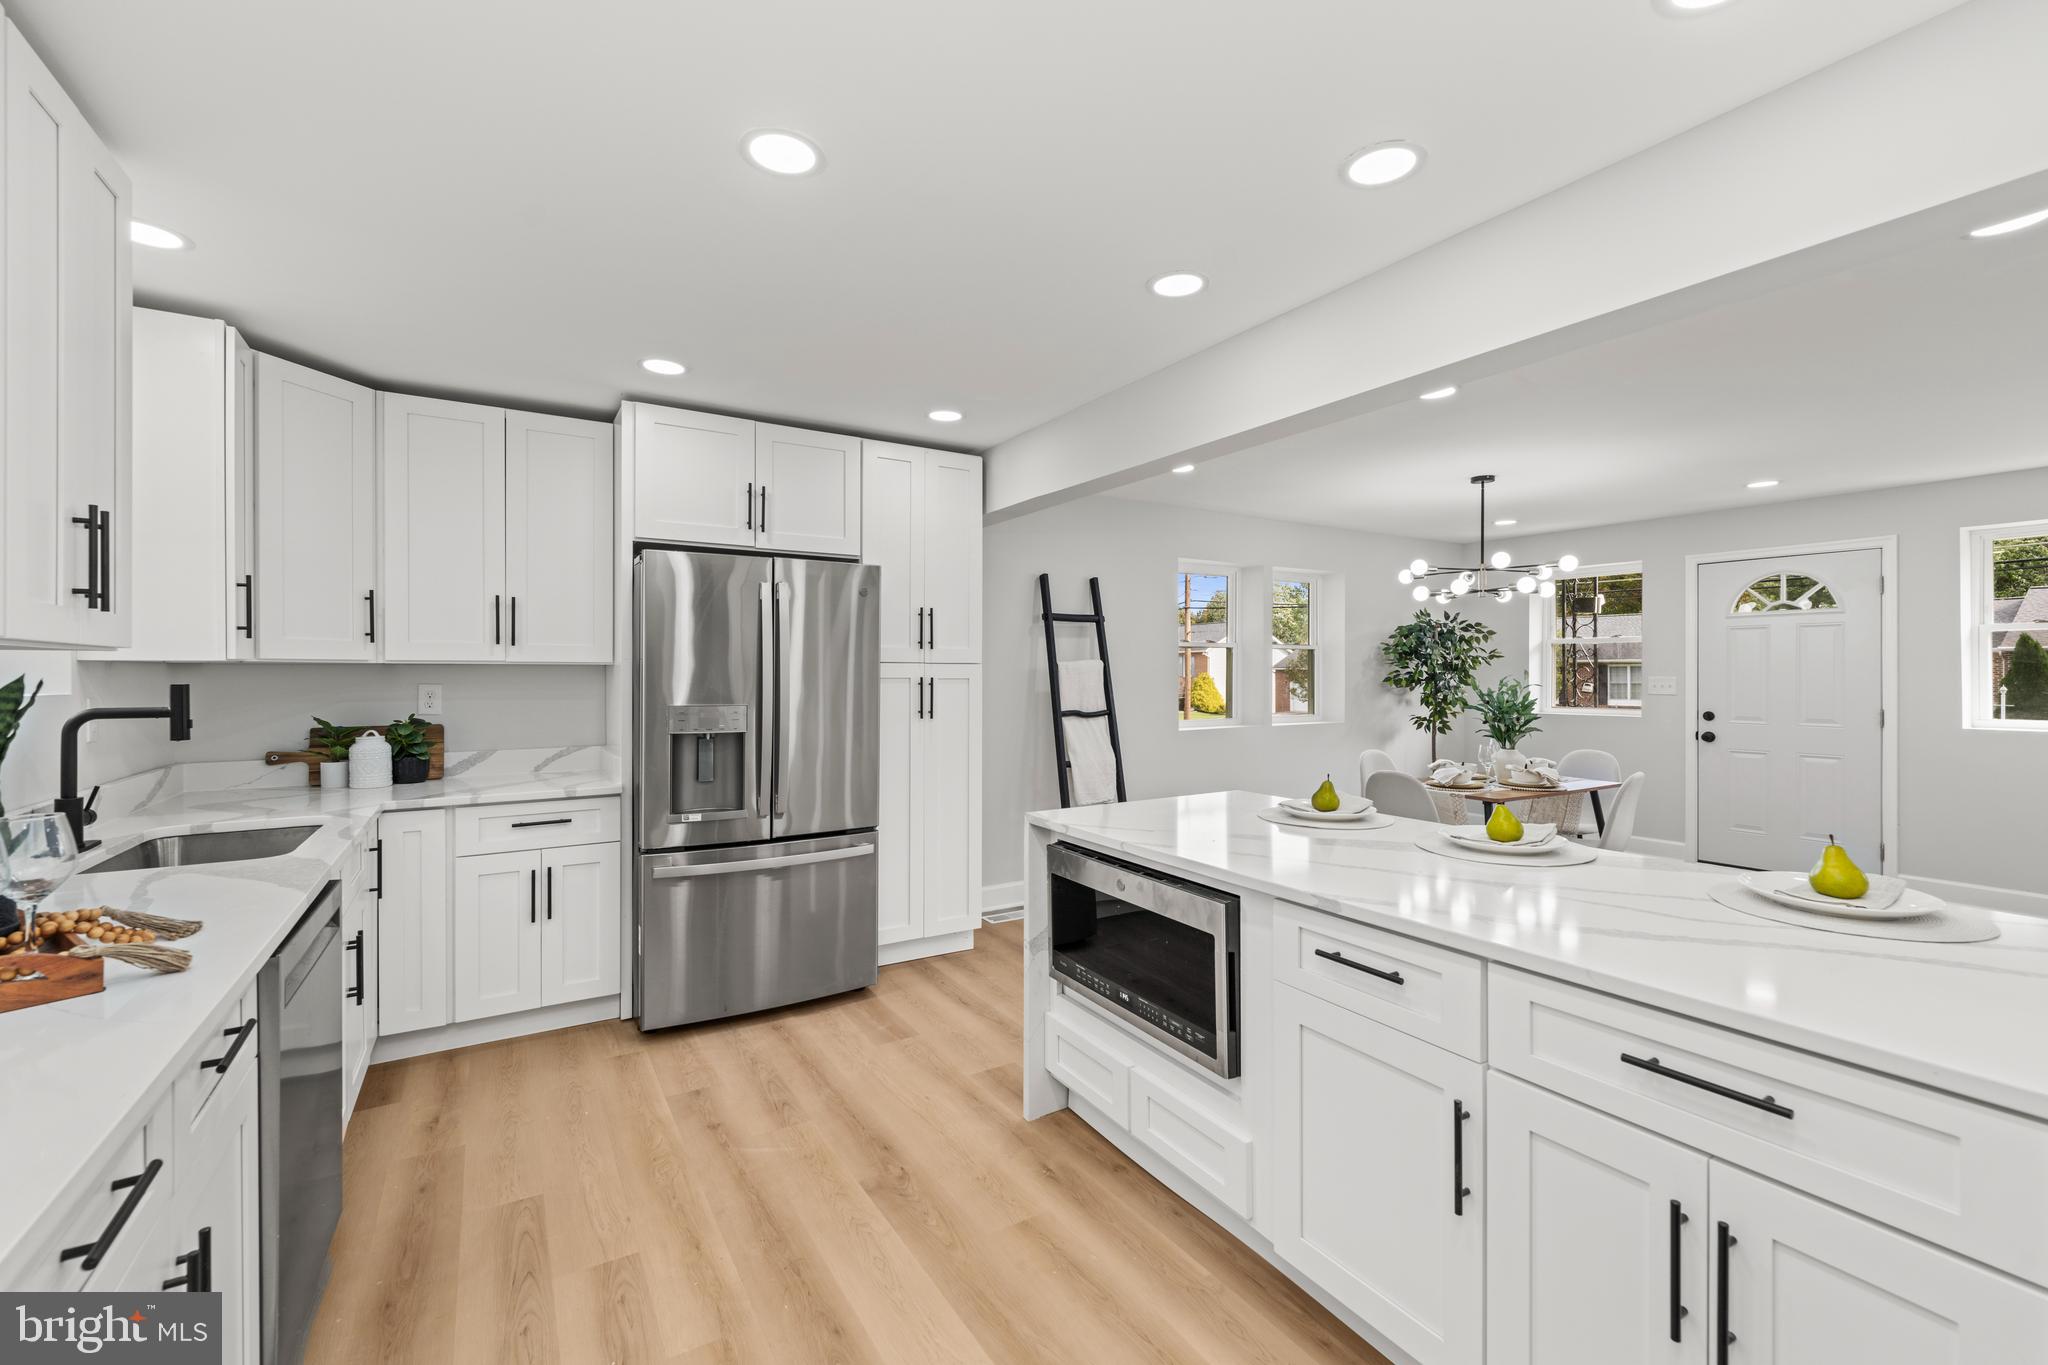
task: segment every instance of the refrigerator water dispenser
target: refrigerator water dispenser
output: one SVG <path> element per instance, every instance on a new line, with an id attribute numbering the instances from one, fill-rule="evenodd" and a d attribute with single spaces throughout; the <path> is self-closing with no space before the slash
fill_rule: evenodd
<path id="1" fill-rule="evenodd" d="M 677 823 L 754 816 L 754 740 L 749 707 L 738 705 L 684 705 L 670 708 L 670 822 Z"/>

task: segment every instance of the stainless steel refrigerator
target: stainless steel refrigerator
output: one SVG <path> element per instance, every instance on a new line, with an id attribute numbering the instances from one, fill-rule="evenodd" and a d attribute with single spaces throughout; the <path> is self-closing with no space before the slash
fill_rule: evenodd
<path id="1" fill-rule="evenodd" d="M 635 666 L 637 1015 L 644 1030 L 754 1011 L 873 985 L 877 974 L 877 880 L 874 833 L 879 807 L 879 568 L 837 561 L 643 549 L 635 558 L 636 661 Z"/>

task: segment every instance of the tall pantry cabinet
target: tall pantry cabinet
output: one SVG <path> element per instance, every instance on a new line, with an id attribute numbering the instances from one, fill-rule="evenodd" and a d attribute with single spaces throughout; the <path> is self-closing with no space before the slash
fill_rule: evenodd
<path id="1" fill-rule="evenodd" d="M 862 558 L 881 568 L 881 801 L 878 856 L 880 939 L 884 962 L 969 947 L 981 912 L 981 577 L 982 465 L 979 457 L 866 440 L 862 447 Z"/>

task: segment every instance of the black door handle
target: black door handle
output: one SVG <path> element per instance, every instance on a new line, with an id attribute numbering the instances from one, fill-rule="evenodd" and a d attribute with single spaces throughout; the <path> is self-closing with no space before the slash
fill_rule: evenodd
<path id="1" fill-rule="evenodd" d="M 537 872 L 529 870 L 529 923 L 538 923 Z"/>
<path id="2" fill-rule="evenodd" d="M 1405 978 L 1398 972 L 1391 972 L 1349 959 L 1334 951 L 1316 948 L 1315 955 L 1363 973 L 1400 985 L 1405 985 Z"/>
<path id="3" fill-rule="evenodd" d="M 1700 734 L 1699 738 L 1705 743 L 1711 743 L 1715 742 L 1716 737 L 1713 731 L 1705 731 Z"/>
<path id="4" fill-rule="evenodd" d="M 212 1290 L 211 1271 L 211 1228 L 199 1228 L 194 1251 L 175 1257 L 175 1263 L 185 1269 L 185 1275 L 162 1282 L 162 1288 L 166 1290 L 182 1287 L 188 1292 L 208 1292 Z"/>
<path id="5" fill-rule="evenodd" d="M 110 613 L 114 610 L 111 600 L 111 508 L 100 511 L 99 517 L 100 609 Z"/>
<path id="6" fill-rule="evenodd" d="M 514 829 L 569 824 L 573 822 L 573 817 L 565 817 L 552 818 L 512 822 L 510 827 Z"/>
<path id="7" fill-rule="evenodd" d="M 254 620 L 253 601 L 253 575 L 244 575 L 238 586 L 244 597 L 244 618 L 239 630 L 245 637 L 253 639 L 253 624 Z"/>
<path id="8" fill-rule="evenodd" d="M 365 599 L 368 605 L 368 627 L 365 638 L 374 643 L 376 639 L 375 626 L 375 615 L 376 611 L 375 602 L 376 593 L 374 588 L 365 593 Z"/>
<path id="9" fill-rule="evenodd" d="M 346 996 L 360 1006 L 364 1003 L 365 995 L 364 955 L 365 947 L 365 932 L 359 929 L 345 946 L 346 950 L 356 952 L 355 978 L 354 985 L 344 992 Z"/>
<path id="10" fill-rule="evenodd" d="M 553 917 L 553 901 L 552 878 L 553 868 L 550 866 L 545 869 L 544 880 L 546 907 L 546 916 L 550 921 Z"/>
<path id="11" fill-rule="evenodd" d="M 1730 1317 L 1729 1252 L 1739 1241 L 1732 1234 L 1728 1222 L 1722 1221 L 1717 1224 L 1716 1277 L 1716 1312 L 1718 1323 L 1716 1346 L 1716 1365 L 1728 1365 L 1728 1347 L 1736 1341 L 1736 1336 L 1729 1328 Z"/>
<path id="12" fill-rule="evenodd" d="M 936 697 L 937 693 L 936 678 L 929 679 L 929 690 L 928 719 L 936 719 Z"/>
<path id="13" fill-rule="evenodd" d="M 921 677 L 917 680 L 918 692 L 918 718 L 923 720 L 926 716 L 925 691 L 925 679 Z"/>
<path id="14" fill-rule="evenodd" d="M 1681 1229 L 1690 1220 L 1682 1210 L 1680 1200 L 1670 1200 L 1669 1251 L 1669 1337 L 1673 1343 L 1682 1342 L 1681 1321 L 1690 1312 L 1681 1302 Z"/>
<path id="15" fill-rule="evenodd" d="M 746 486 L 745 500 L 746 504 L 746 530 L 754 530 L 754 484 L 750 481 Z"/>
<path id="16" fill-rule="evenodd" d="M 1454 1100 L 1454 1171 L 1453 1176 L 1454 1198 L 1454 1216 L 1462 1217 L 1464 1202 L 1473 1192 L 1465 1185 L 1464 1168 L 1464 1124 L 1472 1115 L 1459 1100 Z"/>
<path id="17" fill-rule="evenodd" d="M 112 1181 L 110 1190 L 129 1190 L 127 1195 L 98 1239 L 93 1244 L 65 1249 L 60 1252 L 60 1262 L 84 1257 L 80 1268 L 89 1272 L 96 1269 L 109 1251 L 163 1166 L 162 1158 L 150 1161 L 139 1175 Z"/>
<path id="18" fill-rule="evenodd" d="M 927 609 L 920 607 L 917 612 L 918 618 L 918 638 L 917 647 L 921 650 L 926 648 L 926 629 L 925 622 Z"/>
<path id="19" fill-rule="evenodd" d="M 509 610 L 509 645 L 516 647 L 518 630 L 517 595 L 510 597 Z"/>
<path id="20" fill-rule="evenodd" d="M 1664 1065 L 1656 1057 L 1640 1058 L 1623 1052 L 1619 1059 L 1624 1063 L 1772 1114 L 1787 1119 L 1795 1117 L 1792 1109 L 1776 1102 L 1774 1096 L 1768 1095 L 1759 1098 L 1706 1079 L 1690 1075 Z"/>
<path id="21" fill-rule="evenodd" d="M 382 884 L 384 873 L 384 865 L 383 861 L 384 845 L 381 837 L 373 846 L 376 864 L 376 885 L 370 888 L 371 893 L 376 895 L 381 899 Z"/>
<path id="22" fill-rule="evenodd" d="M 252 1017 L 237 1028 L 223 1031 L 223 1035 L 234 1039 L 224 1054 L 218 1058 L 203 1060 L 200 1064 L 202 1069 L 211 1068 L 221 1075 L 227 1072 L 250 1035 L 257 1026 L 258 1020 Z"/>
<path id="23" fill-rule="evenodd" d="M 936 608 L 927 608 L 929 628 L 929 647 L 935 649 L 937 645 L 936 626 Z"/>
<path id="24" fill-rule="evenodd" d="M 84 588 L 71 589 L 72 595 L 85 598 L 88 609 L 100 609 L 101 591 L 99 541 L 101 533 L 100 509 L 97 504 L 89 504 L 86 516 L 69 518 L 73 524 L 85 527 L 88 536 L 87 567 L 88 585 Z"/>
<path id="25" fill-rule="evenodd" d="M 499 644 L 503 642 L 503 621 L 502 594 L 494 594 L 493 601 L 493 644 Z"/>
<path id="26" fill-rule="evenodd" d="M 759 491 L 760 506 L 758 522 L 758 529 L 764 535 L 767 531 L 768 488 L 764 484 Z"/>

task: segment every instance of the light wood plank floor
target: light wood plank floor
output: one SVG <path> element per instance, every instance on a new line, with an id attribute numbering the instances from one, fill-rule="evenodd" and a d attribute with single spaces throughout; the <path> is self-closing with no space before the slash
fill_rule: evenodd
<path id="1" fill-rule="evenodd" d="M 1112 1360 L 1174 1365 L 1384 1361 L 1297 1288 L 1178 1199 L 1068 1112 L 1027 1125 L 1020 1117 L 1021 925 L 981 932 L 976 951 L 884 968 L 874 990 L 736 1021 L 642 1036 L 630 1023 L 601 1024 L 380 1066 L 370 1072 L 346 1142 L 346 1207 L 333 1248 L 334 1268 L 307 1359 L 315 1365 L 361 1362 L 671 1362 L 675 1365 L 807 1365 L 811 1362 L 959 1365 Z"/>

